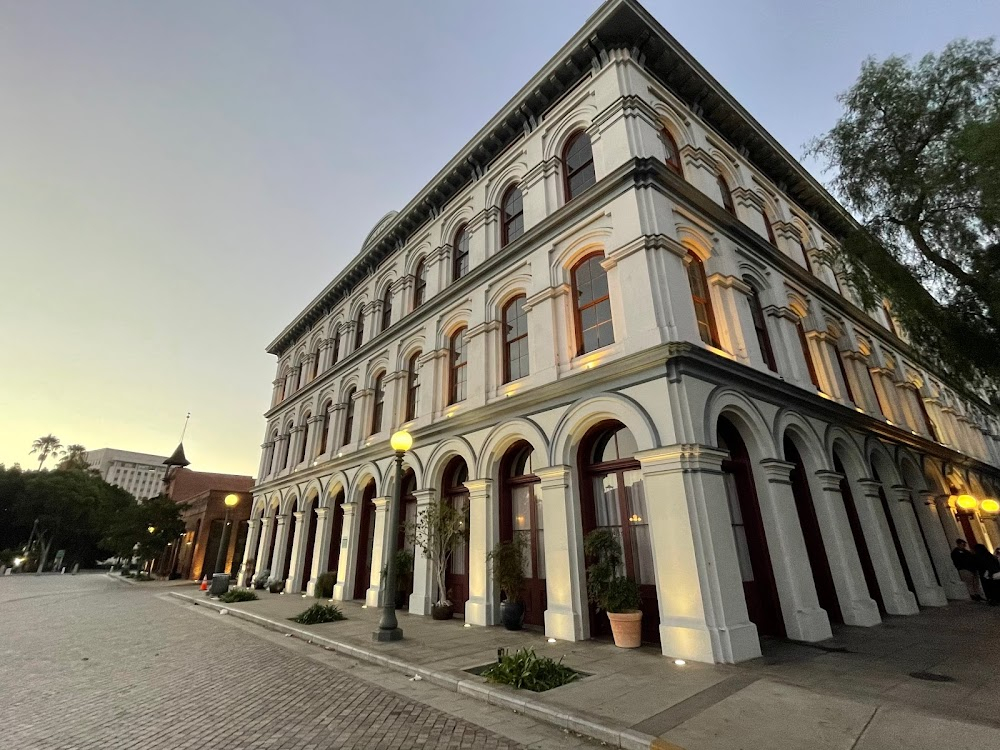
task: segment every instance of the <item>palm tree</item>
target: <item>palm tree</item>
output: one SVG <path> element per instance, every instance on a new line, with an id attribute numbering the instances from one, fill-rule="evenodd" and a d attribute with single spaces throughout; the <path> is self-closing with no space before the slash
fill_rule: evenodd
<path id="1" fill-rule="evenodd" d="M 39 463 L 39 472 L 45 461 L 50 455 L 55 456 L 59 454 L 62 450 L 62 445 L 59 439 L 52 434 L 48 434 L 35 440 L 32 445 L 32 449 L 29 453 L 34 453 L 38 452 L 40 456 Z"/>
<path id="2" fill-rule="evenodd" d="M 71 444 L 66 449 L 60 462 L 59 467 L 65 469 L 77 468 L 84 469 L 88 467 L 85 457 L 87 450 L 84 445 L 76 444 Z"/>

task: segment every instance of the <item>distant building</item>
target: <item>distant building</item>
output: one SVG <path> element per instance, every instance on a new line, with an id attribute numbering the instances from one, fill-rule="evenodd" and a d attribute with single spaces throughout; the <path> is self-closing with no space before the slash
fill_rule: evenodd
<path id="1" fill-rule="evenodd" d="M 165 456 L 141 453 L 109 448 L 98 449 L 85 453 L 85 459 L 90 466 L 99 470 L 102 478 L 110 484 L 120 487 L 130 493 L 139 500 L 144 500 L 159 494 L 167 467 L 164 464 Z"/>
<path id="2" fill-rule="evenodd" d="M 182 515 L 186 530 L 164 557 L 165 566 L 160 568 L 160 572 L 171 577 L 198 580 L 204 575 L 211 576 L 214 572 L 226 516 L 225 497 L 234 493 L 239 501 L 229 512 L 230 527 L 221 571 L 236 576 L 243 556 L 252 502 L 250 491 L 255 479 L 250 476 L 223 474 L 193 471 L 187 468 L 181 447 L 171 458 L 175 459 L 166 484 L 165 493 L 176 502 L 188 504 Z M 183 463 L 175 461 L 178 454 Z"/>

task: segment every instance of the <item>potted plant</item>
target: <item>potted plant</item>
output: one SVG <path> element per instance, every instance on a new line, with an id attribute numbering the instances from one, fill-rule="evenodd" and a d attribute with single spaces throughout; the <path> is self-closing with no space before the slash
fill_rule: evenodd
<path id="1" fill-rule="evenodd" d="M 452 555 L 464 540 L 466 524 L 465 510 L 460 510 L 450 503 L 439 500 L 431 503 L 424 509 L 419 512 L 416 520 L 410 528 L 410 534 L 416 546 L 420 548 L 433 567 L 434 575 L 435 600 L 431 612 L 433 618 L 438 620 L 451 619 L 454 610 L 446 584 L 446 575 Z"/>
<path id="2" fill-rule="evenodd" d="M 620 540 L 608 529 L 597 529 L 588 534 L 584 541 L 584 552 L 591 562 L 587 572 L 588 597 L 597 607 L 607 613 L 616 646 L 624 648 L 637 648 L 641 642 L 641 625 L 640 596 L 638 583 L 620 573 L 623 569 L 623 555 Z"/>
<path id="3" fill-rule="evenodd" d="M 399 549 L 396 554 L 396 580 L 395 605 L 396 609 L 401 609 L 406 606 L 406 601 L 408 593 L 412 588 L 413 564 L 414 560 L 413 553 L 407 549 Z"/>
<path id="4" fill-rule="evenodd" d="M 267 585 L 268 591 L 273 594 L 279 594 L 283 592 L 284 586 L 284 580 L 279 578 L 268 578 Z"/>
<path id="5" fill-rule="evenodd" d="M 526 605 L 521 599 L 521 593 L 524 583 L 524 564 L 525 550 L 522 536 L 515 540 L 499 542 L 487 556 L 487 562 L 492 564 L 493 579 L 502 596 L 500 607 L 501 622 L 507 630 L 522 630 Z"/>
<path id="6" fill-rule="evenodd" d="M 267 586 L 270 575 L 270 569 L 264 569 L 257 573 L 252 580 L 252 585 L 255 590 L 264 590 Z"/>

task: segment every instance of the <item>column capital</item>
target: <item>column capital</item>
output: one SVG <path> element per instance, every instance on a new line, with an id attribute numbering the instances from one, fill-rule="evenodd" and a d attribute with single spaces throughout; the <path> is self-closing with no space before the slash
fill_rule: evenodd
<path id="1" fill-rule="evenodd" d="M 569 483 L 571 468 L 569 465 L 551 465 L 553 466 L 539 468 L 534 471 L 535 475 L 539 477 L 542 486 L 563 486 Z"/>
<path id="2" fill-rule="evenodd" d="M 387 496 L 373 498 L 371 502 L 375 506 L 376 512 L 383 512 L 386 508 L 391 500 L 391 498 Z"/>
<path id="3" fill-rule="evenodd" d="M 273 517 L 271 516 L 266 516 L 260 519 L 261 525 L 263 529 L 268 529 L 272 525 Z"/>
<path id="4" fill-rule="evenodd" d="M 468 480 L 463 484 L 468 490 L 470 494 L 470 499 L 474 494 L 477 498 L 488 496 L 491 490 L 492 483 L 492 479 L 476 479 L 472 480 Z"/>
<path id="5" fill-rule="evenodd" d="M 881 484 L 879 481 L 871 478 L 863 478 L 856 480 L 856 483 L 865 495 L 871 497 L 878 497 Z"/>
<path id="6" fill-rule="evenodd" d="M 846 476 L 842 473 L 830 470 L 819 470 L 814 474 L 823 490 L 840 492 L 841 482 Z"/>
<path id="7" fill-rule="evenodd" d="M 909 488 L 901 485 L 894 485 L 887 488 L 887 497 L 899 502 L 910 503 L 912 502 L 911 492 Z"/>
<path id="8" fill-rule="evenodd" d="M 305 516 L 305 513 L 302 511 L 294 511 L 291 515 L 297 523 L 301 523 Z"/>
<path id="9" fill-rule="evenodd" d="M 252 531 L 256 525 L 262 525 L 262 519 L 258 518 L 251 518 L 246 521 L 248 528 Z"/>
<path id="10" fill-rule="evenodd" d="M 322 521 L 326 519 L 329 514 L 330 508 L 326 507 L 317 507 L 314 509 L 318 520 Z"/>
<path id="11" fill-rule="evenodd" d="M 417 490 L 413 493 L 418 507 L 427 505 L 433 502 L 436 493 L 436 489 L 432 488 L 424 488 L 426 489 Z"/>
<path id="12" fill-rule="evenodd" d="M 684 471 L 709 471 L 717 473 L 721 472 L 721 463 L 730 456 L 727 452 L 711 446 L 696 444 L 674 444 L 635 453 L 635 458 L 639 460 L 644 474 L 672 473 Z"/>
<path id="13" fill-rule="evenodd" d="M 281 526 L 286 524 L 289 518 L 289 514 L 280 514 L 275 516 L 275 520 L 277 521 L 277 525 Z"/>
<path id="14" fill-rule="evenodd" d="M 791 471 L 795 468 L 795 464 L 776 458 L 767 458 L 759 462 L 768 482 L 775 484 L 791 484 Z"/>

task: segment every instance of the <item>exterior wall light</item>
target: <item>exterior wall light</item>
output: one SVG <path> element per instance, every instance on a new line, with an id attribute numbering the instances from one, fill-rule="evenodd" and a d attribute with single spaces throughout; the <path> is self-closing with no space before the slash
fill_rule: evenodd
<path id="1" fill-rule="evenodd" d="M 239 502 L 239 497 L 235 494 L 229 494 L 225 497 L 224 502 L 227 507 L 232 508 L 236 506 Z"/>
<path id="2" fill-rule="evenodd" d="M 995 499 L 989 498 L 983 500 L 980 504 L 980 510 L 990 513 L 997 513 L 1000 509 L 1000 503 Z"/>
<path id="3" fill-rule="evenodd" d="M 958 507 L 964 510 L 974 510 L 978 506 L 978 502 L 975 497 L 967 494 L 963 494 L 958 496 L 956 500 Z"/>

